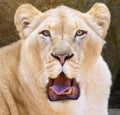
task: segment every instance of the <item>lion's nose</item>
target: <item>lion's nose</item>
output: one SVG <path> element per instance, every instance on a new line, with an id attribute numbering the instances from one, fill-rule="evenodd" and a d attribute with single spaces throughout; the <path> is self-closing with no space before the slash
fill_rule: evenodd
<path id="1" fill-rule="evenodd" d="M 70 54 L 52 54 L 53 57 L 59 60 L 61 65 L 63 66 L 66 60 L 70 59 L 74 54 L 68 55 Z"/>

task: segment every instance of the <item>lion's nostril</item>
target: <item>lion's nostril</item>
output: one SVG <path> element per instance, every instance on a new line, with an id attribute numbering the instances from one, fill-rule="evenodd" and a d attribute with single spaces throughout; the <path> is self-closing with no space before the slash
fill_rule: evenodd
<path id="1" fill-rule="evenodd" d="M 63 66 L 66 60 L 71 58 L 74 54 L 68 55 L 70 54 L 52 54 L 53 57 L 59 60 L 62 66 Z"/>

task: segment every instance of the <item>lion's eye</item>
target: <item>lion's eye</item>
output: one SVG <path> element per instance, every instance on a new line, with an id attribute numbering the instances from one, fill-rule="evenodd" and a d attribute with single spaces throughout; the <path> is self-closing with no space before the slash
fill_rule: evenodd
<path id="1" fill-rule="evenodd" d="M 45 30 L 40 33 L 43 34 L 45 36 L 50 36 L 50 32 L 47 30 Z"/>
<path id="2" fill-rule="evenodd" d="M 78 30 L 75 35 L 75 38 L 78 39 L 84 38 L 86 36 L 87 32 L 83 30 Z"/>
<path id="3" fill-rule="evenodd" d="M 51 37 L 50 31 L 46 30 L 44 30 L 38 34 L 43 38 L 47 39 Z"/>

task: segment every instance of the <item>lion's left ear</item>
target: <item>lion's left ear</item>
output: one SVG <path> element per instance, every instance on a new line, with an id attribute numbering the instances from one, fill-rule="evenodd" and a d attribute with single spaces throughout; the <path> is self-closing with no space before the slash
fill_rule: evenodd
<path id="1" fill-rule="evenodd" d="M 108 28 L 110 24 L 110 14 L 109 10 L 105 4 L 101 3 L 96 3 L 87 13 L 92 16 L 93 20 L 99 25 L 102 30 L 102 37 L 104 38 L 106 35 Z"/>
<path id="2" fill-rule="evenodd" d="M 35 8 L 35 7 L 30 4 L 24 4 L 20 6 L 16 11 L 14 18 L 14 22 L 16 26 L 17 30 L 20 34 L 20 36 L 24 36 L 21 34 L 23 34 L 23 30 L 29 26 L 29 25 L 33 20 L 35 16 L 41 13 L 40 11 Z"/>

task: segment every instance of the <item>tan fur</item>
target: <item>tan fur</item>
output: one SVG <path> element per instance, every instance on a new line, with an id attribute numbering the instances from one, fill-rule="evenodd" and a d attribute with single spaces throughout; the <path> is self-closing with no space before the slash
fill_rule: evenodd
<path id="1" fill-rule="evenodd" d="M 107 109 L 108 105 L 108 100 L 110 91 L 111 79 L 111 75 L 107 65 L 101 56 L 101 52 L 105 42 L 104 39 L 105 38 L 110 21 L 110 14 L 108 8 L 104 4 L 100 3 L 96 3 L 87 13 L 82 13 L 73 9 L 71 9 L 65 6 L 61 6 L 47 11 L 42 13 L 30 4 L 21 5 L 17 10 L 15 16 L 15 23 L 16 27 L 19 32 L 21 39 L 18 41 L 6 47 L 0 49 L 0 115 L 108 115 Z M 63 71 L 68 78 L 75 78 L 79 84 L 80 88 L 80 96 L 78 100 L 59 101 L 53 102 L 48 100 L 46 92 L 46 88 L 49 78 L 55 78 Z M 58 52 L 69 53 L 74 53 L 74 56 L 70 59 L 66 61 L 63 67 L 60 65 L 59 61 L 52 57 L 50 53 L 60 53 Z M 75 34 L 77 30 L 83 30 L 87 31 L 87 35 L 82 39 L 76 39 Z M 44 30 L 49 30 L 51 33 L 51 38 L 45 38 L 40 36 L 40 32 Z"/>

